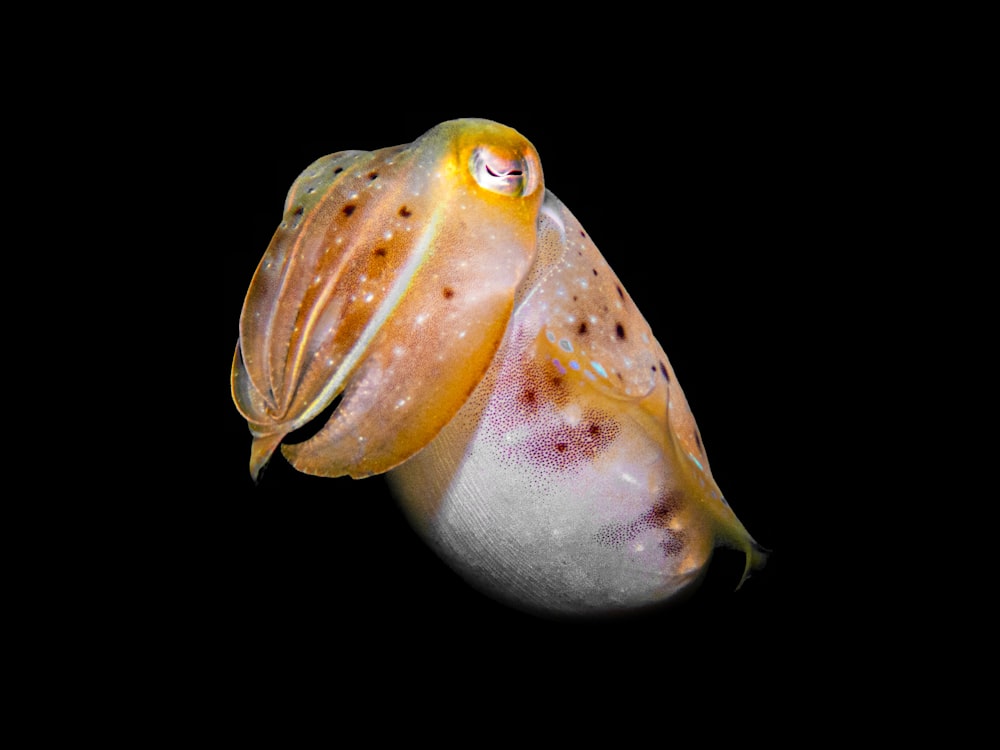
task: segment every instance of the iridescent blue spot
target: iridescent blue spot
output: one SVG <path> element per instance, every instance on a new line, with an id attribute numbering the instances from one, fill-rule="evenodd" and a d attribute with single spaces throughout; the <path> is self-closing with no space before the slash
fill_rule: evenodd
<path id="1" fill-rule="evenodd" d="M 572 344 L 566 339 L 562 339 L 559 341 L 559 345 L 565 352 L 572 352 L 573 350 Z"/>
<path id="2" fill-rule="evenodd" d="M 584 370 L 584 374 L 588 379 L 592 381 L 596 381 L 596 376 L 589 370 Z"/>
<path id="3" fill-rule="evenodd" d="M 689 457 L 698 467 L 701 471 L 705 471 L 701 463 L 700 462 L 693 454 L 689 453 Z"/>
<path id="4" fill-rule="evenodd" d="M 546 334 L 547 339 L 552 343 L 555 343 L 556 339 L 556 337 L 554 333 L 550 331 L 547 331 Z"/>
<path id="5" fill-rule="evenodd" d="M 570 367 L 575 370 L 579 370 L 580 366 L 579 364 L 576 360 L 572 360 L 568 363 Z"/>
<path id="6" fill-rule="evenodd" d="M 602 365 L 595 361 L 591 361 L 590 364 L 597 373 L 602 377 L 607 378 L 607 374 Z"/>
<path id="7" fill-rule="evenodd" d="M 561 363 L 557 358 L 552 358 L 552 362 L 557 369 L 560 375 L 565 375 L 567 371 L 566 370 Z"/>

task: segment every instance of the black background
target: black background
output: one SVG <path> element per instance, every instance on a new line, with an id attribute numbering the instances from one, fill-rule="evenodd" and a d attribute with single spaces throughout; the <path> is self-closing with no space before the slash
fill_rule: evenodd
<path id="1" fill-rule="evenodd" d="M 186 454 L 201 467 L 202 488 L 212 490 L 205 515 L 211 552 L 201 589 L 207 610 L 220 619 L 223 649 L 275 652 L 335 660 L 355 650 L 397 664 L 426 659 L 459 671 L 487 666 L 497 674 L 545 663 L 580 672 L 624 676 L 635 670 L 663 677 L 683 668 L 769 674 L 796 664 L 796 642 L 822 619 L 806 582 L 810 489 L 803 458 L 811 449 L 803 427 L 820 419 L 820 396 L 810 386 L 820 366 L 805 350 L 814 327 L 804 301 L 802 251 L 808 245 L 821 254 L 829 241 L 818 221 L 816 172 L 829 162 L 829 141 L 815 136 L 815 110 L 794 86 L 766 90 L 736 84 L 733 89 L 682 100 L 683 106 L 636 108 L 627 116 L 582 102 L 543 112 L 492 107 L 406 111 L 365 104 L 266 108 L 212 131 L 207 147 L 219 152 L 225 187 L 213 208 L 222 221 L 208 241 L 219 271 L 211 301 L 218 312 L 209 325 L 210 355 L 200 361 L 199 377 L 211 406 L 211 433 Z M 768 565 L 735 591 L 744 563 L 739 553 L 719 548 L 702 585 L 687 601 L 636 617 L 606 622 L 565 622 L 540 619 L 500 606 L 466 585 L 415 538 L 381 480 L 322 479 L 299 474 L 277 456 L 254 485 L 247 470 L 250 436 L 231 400 L 228 381 L 243 294 L 281 216 L 285 192 L 302 169 L 320 155 L 348 148 L 372 149 L 411 141 L 442 120 L 468 116 L 494 119 L 515 128 L 533 142 L 541 157 L 546 184 L 575 214 L 631 294 L 670 358 L 701 429 L 715 477 L 741 521 L 761 544 L 774 551 Z"/>

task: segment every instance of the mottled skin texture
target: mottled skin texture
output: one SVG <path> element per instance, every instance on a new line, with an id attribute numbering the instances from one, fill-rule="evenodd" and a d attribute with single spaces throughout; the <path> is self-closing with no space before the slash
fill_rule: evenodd
<path id="1" fill-rule="evenodd" d="M 748 570 L 764 563 L 764 554 L 736 518 L 714 482 L 697 427 L 668 359 L 625 289 L 570 211 L 544 187 L 539 159 L 530 143 L 509 128 L 482 119 L 445 122 L 410 145 L 373 152 L 341 152 L 319 160 L 303 173 L 289 193 L 284 220 L 262 261 L 246 298 L 233 374 L 233 396 L 255 435 L 250 468 L 255 476 L 284 437 L 343 395 L 327 424 L 309 441 L 282 449 L 293 466 L 309 473 L 361 477 L 385 471 L 413 526 L 450 565 L 476 587 L 510 605 L 538 613 L 582 615 L 633 611 L 667 600 L 699 578 L 716 544 L 728 544 L 746 552 Z"/>

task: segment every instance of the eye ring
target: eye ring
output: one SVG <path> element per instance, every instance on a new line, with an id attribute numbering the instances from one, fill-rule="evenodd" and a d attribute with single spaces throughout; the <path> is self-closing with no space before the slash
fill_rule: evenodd
<path id="1" fill-rule="evenodd" d="M 479 146 L 471 154 L 469 167 L 474 179 L 483 188 L 500 194 L 518 197 L 530 195 L 536 188 L 538 179 L 537 170 L 533 168 L 532 160 L 526 155 L 517 154 L 513 155 L 503 153 L 489 146 Z"/>

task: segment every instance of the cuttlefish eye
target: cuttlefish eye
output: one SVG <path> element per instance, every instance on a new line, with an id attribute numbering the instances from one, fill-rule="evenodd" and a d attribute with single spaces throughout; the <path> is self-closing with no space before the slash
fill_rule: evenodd
<path id="1" fill-rule="evenodd" d="M 473 150 L 470 160 L 470 170 L 477 183 L 482 187 L 493 192 L 518 197 L 531 195 L 537 187 L 539 180 L 539 168 L 529 156 L 520 154 L 505 154 L 489 146 L 480 146 Z"/>

